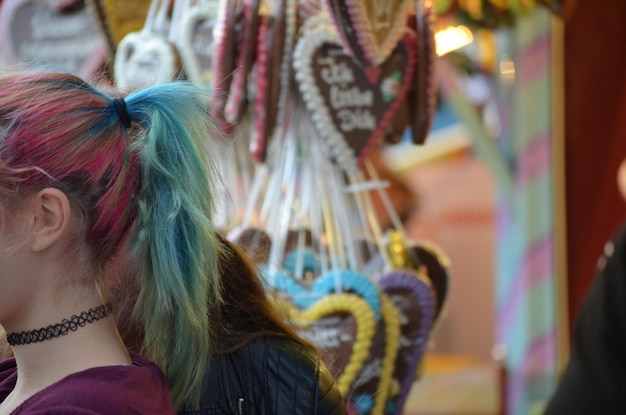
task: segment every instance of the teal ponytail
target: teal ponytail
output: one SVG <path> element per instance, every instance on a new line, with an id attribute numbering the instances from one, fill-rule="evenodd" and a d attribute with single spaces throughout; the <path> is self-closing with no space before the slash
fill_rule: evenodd
<path id="1" fill-rule="evenodd" d="M 212 350 L 208 304 L 221 301 L 218 262 L 220 248 L 212 221 L 215 199 L 217 171 L 211 160 L 211 145 L 218 130 L 208 115 L 208 97 L 205 91 L 184 82 L 175 82 L 156 86 L 126 97 L 126 106 L 132 120 L 139 125 L 140 137 L 130 145 L 138 152 L 140 161 L 140 183 L 137 203 L 138 207 L 137 221 L 131 241 L 131 253 L 140 274 L 140 291 L 133 316 L 145 329 L 143 353 L 160 366 L 170 383 L 175 407 L 180 409 L 185 401 L 198 402 L 204 373 Z"/>

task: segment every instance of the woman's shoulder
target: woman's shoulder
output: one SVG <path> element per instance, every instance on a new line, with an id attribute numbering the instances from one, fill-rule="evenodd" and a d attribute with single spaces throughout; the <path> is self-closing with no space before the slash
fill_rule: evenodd
<path id="1" fill-rule="evenodd" d="M 169 390 L 163 374 L 158 367 L 140 356 L 132 354 L 133 364 L 126 366 L 108 366 L 92 368 L 72 374 L 45 389 L 32 397 L 23 404 L 21 409 L 26 413 L 39 410 L 42 414 L 65 413 L 95 413 L 103 415 L 111 414 L 160 415 L 169 415 L 174 414 Z"/>
<path id="2" fill-rule="evenodd" d="M 290 337 L 264 336 L 251 341 L 238 350 L 214 358 L 205 374 L 201 404 L 201 411 L 188 410 L 182 414 L 248 413 L 263 414 L 274 414 L 303 413 L 333 415 L 345 414 L 345 405 L 341 395 L 332 377 L 314 350 Z"/>
<path id="3" fill-rule="evenodd" d="M 14 357 L 4 360 L 0 361 L 0 402 L 4 401 L 4 400 L 14 388 L 17 380 L 17 369 Z"/>
<path id="4" fill-rule="evenodd" d="M 266 396 L 274 396 L 278 401 L 282 398 L 283 402 L 272 402 L 277 407 L 285 410 L 289 408 L 300 409 L 304 406 L 311 405 L 312 413 L 337 414 L 343 413 L 344 403 L 341 395 L 331 375 L 315 350 L 290 338 L 274 337 L 266 337 L 249 344 L 249 352 L 255 357 L 256 365 L 262 364 L 262 370 L 257 371 L 256 375 L 264 376 L 265 381 L 264 385 Z"/>

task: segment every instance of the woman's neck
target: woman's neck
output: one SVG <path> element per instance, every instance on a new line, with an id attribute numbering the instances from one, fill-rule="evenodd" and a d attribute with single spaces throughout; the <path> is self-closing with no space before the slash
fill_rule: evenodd
<path id="1" fill-rule="evenodd" d="M 17 383 L 14 389 L 4 402 L 0 406 L 0 415 L 4 414 L 8 407 L 15 408 L 31 396 L 71 374 L 95 367 L 115 365 L 127 365 L 132 363 L 129 354 L 120 337 L 112 317 L 107 316 L 86 324 L 57 337 L 29 344 L 17 345 L 12 347 L 18 371 Z M 61 311 L 54 309 L 50 310 L 50 317 L 43 321 L 36 327 L 30 322 L 31 327 L 26 328 L 20 325 L 22 331 L 27 330 L 36 330 L 72 317 L 100 305 L 96 303 L 72 306 L 73 311 Z M 11 332 L 10 325 L 5 327 L 7 332 Z"/>

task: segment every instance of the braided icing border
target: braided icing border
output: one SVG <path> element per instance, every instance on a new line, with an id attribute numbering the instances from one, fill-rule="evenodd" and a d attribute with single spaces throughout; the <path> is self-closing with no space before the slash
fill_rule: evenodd
<path id="1" fill-rule="evenodd" d="M 356 295 L 352 294 L 338 294 L 326 296 L 307 310 L 301 311 L 294 307 L 287 307 L 290 316 L 297 326 L 304 327 L 307 321 L 311 323 L 335 312 L 348 312 L 355 318 L 356 326 L 356 337 L 348 364 L 345 367 L 343 372 L 336 381 L 339 389 L 343 396 L 347 396 L 353 383 L 360 371 L 365 361 L 369 354 L 375 332 L 376 325 L 373 312 L 370 306 L 362 299 Z"/>

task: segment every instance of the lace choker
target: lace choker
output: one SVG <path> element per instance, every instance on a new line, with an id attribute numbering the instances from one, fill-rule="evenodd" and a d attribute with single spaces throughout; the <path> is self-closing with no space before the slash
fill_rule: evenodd
<path id="1" fill-rule="evenodd" d="M 24 331 L 17 333 L 9 333 L 6 335 L 7 341 L 11 346 L 17 346 L 40 342 L 62 336 L 75 331 L 84 326 L 102 319 L 111 313 L 113 307 L 109 304 L 105 304 L 94 308 L 84 311 L 78 315 L 74 315 L 68 319 L 64 319 L 59 323 L 35 330 Z"/>

